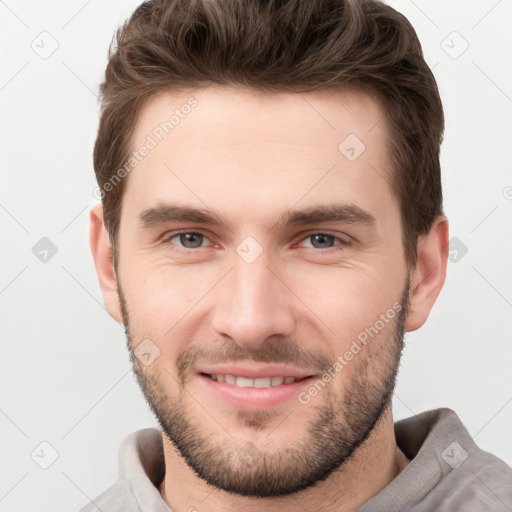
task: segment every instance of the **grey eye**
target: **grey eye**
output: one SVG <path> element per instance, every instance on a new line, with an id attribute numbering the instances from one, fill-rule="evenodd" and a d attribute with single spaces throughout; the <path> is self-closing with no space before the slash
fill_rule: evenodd
<path id="1" fill-rule="evenodd" d="M 327 249 L 333 247 L 333 243 L 334 243 L 335 237 L 331 235 L 320 233 L 318 234 L 310 235 L 308 238 L 312 240 L 312 245 L 316 248 L 326 248 L 326 243 L 328 244 Z M 333 242 L 331 243 L 329 245 L 329 241 Z M 314 245 L 317 244 L 318 242 L 318 245 Z"/>
<path id="2" fill-rule="evenodd" d="M 196 233 L 186 233 L 178 234 L 180 243 L 186 248 L 191 249 L 201 247 L 204 237 L 202 234 Z"/>

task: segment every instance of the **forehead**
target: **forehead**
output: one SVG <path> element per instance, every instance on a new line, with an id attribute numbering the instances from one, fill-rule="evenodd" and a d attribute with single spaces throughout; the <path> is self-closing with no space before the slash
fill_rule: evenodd
<path id="1" fill-rule="evenodd" d="M 139 211 L 164 200 L 178 200 L 204 207 L 208 202 L 224 208 L 245 208 L 247 214 L 267 212 L 277 214 L 299 202 L 304 206 L 322 201 L 356 200 L 369 205 L 392 201 L 393 197 L 386 145 L 388 134 L 383 108 L 376 99 L 363 92 L 326 90 L 303 93 L 276 93 L 260 92 L 228 86 L 211 85 L 203 89 L 158 94 L 147 102 L 141 113 L 131 141 L 132 151 L 146 154 L 135 162 L 129 173 L 123 201 Z"/>
<path id="2" fill-rule="evenodd" d="M 264 139 L 276 142 L 307 146 L 316 143 L 329 144 L 336 143 L 347 129 L 351 129 L 360 137 L 371 143 L 384 136 L 387 129 L 384 111 L 379 101 L 367 93 L 353 89 L 348 90 L 333 90 L 323 89 L 311 92 L 297 93 L 274 93 L 213 84 L 204 88 L 178 92 L 159 93 L 148 100 L 142 110 L 132 138 L 132 145 L 137 146 L 149 134 L 153 133 L 155 139 L 165 138 L 172 133 L 175 142 L 193 144 L 204 140 L 206 133 L 209 141 L 234 144 L 249 144 L 254 136 L 260 136 Z M 332 136 L 325 137 L 329 131 Z"/>

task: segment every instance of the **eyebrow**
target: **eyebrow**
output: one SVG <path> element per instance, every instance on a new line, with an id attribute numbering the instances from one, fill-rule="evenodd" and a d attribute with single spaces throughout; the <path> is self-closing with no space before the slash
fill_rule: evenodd
<path id="1" fill-rule="evenodd" d="M 342 222 L 350 224 L 362 224 L 373 228 L 376 224 L 376 218 L 369 212 L 353 204 L 332 204 L 328 205 L 320 205 L 300 210 L 293 210 L 283 213 L 274 225 L 289 226 L 299 226 L 311 224 L 330 222 Z M 172 203 L 170 204 L 161 204 L 144 210 L 138 217 L 142 228 L 150 228 L 173 222 L 192 222 L 201 224 L 226 227 L 233 232 L 231 225 L 210 209 L 190 207 Z"/>

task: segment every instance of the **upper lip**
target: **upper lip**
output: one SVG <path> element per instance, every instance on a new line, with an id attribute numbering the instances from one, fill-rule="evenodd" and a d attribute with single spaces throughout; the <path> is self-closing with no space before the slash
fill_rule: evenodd
<path id="1" fill-rule="evenodd" d="M 259 378 L 274 377 L 278 376 L 287 377 L 292 377 L 299 379 L 312 376 L 313 372 L 285 365 L 269 364 L 262 365 L 246 363 L 240 363 L 238 364 L 229 364 L 205 365 L 198 369 L 199 373 L 214 375 L 219 374 L 227 374 L 254 379 Z"/>

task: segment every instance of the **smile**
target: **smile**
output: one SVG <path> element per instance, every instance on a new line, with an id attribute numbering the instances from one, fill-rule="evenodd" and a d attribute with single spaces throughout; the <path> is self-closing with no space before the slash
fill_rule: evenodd
<path id="1" fill-rule="evenodd" d="M 285 377 L 281 376 L 254 378 L 255 379 L 229 374 L 207 374 L 213 381 L 222 382 L 238 387 L 253 388 L 268 388 L 285 384 L 290 384 L 302 379 L 289 376 Z"/>

